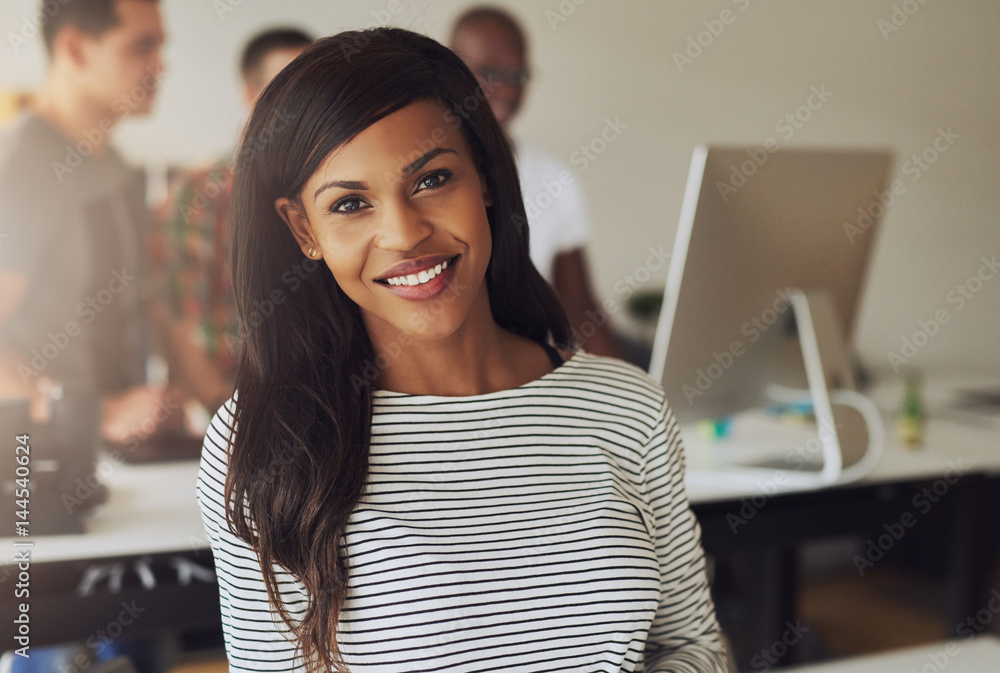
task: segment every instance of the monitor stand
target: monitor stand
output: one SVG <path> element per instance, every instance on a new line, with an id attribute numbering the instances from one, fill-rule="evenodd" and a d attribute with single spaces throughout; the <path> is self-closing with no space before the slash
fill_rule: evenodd
<path id="1" fill-rule="evenodd" d="M 783 438 L 776 433 L 773 438 L 755 438 L 752 443 L 773 442 L 777 450 L 771 453 L 780 459 L 755 465 L 724 463 L 710 469 L 700 469 L 693 465 L 687 474 L 687 483 L 708 486 L 758 487 L 763 483 L 779 483 L 785 491 L 809 489 L 854 481 L 868 474 L 880 458 L 885 440 L 885 432 L 881 416 L 871 400 L 854 390 L 854 379 L 842 337 L 843 332 L 828 293 L 822 290 L 793 289 L 789 294 L 809 391 L 772 388 L 768 394 L 777 402 L 802 403 L 804 391 L 808 393 L 817 426 L 815 438 L 820 444 L 819 469 L 800 469 L 803 462 L 779 458 L 788 454 L 781 450 Z M 845 438 L 857 435 L 858 427 L 845 428 L 848 423 L 859 424 L 866 428 L 867 446 L 861 453 L 854 447 L 846 454 Z M 836 407 L 849 407 L 855 411 L 854 417 L 834 413 Z"/>

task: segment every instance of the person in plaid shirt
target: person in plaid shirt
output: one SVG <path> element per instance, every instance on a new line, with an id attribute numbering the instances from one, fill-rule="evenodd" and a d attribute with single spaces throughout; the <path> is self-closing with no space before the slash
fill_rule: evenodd
<path id="1" fill-rule="evenodd" d="M 231 153 L 210 164 L 186 172 L 173 182 L 168 199 L 157 209 L 150 250 L 156 273 L 156 292 L 152 302 L 152 320 L 162 327 L 161 337 L 171 368 L 171 378 L 191 398 L 213 413 L 231 394 L 235 377 L 235 350 L 239 333 L 230 278 L 227 221 L 233 166 Z M 250 109 L 269 81 L 308 46 L 313 38 L 297 29 L 273 29 L 262 32 L 248 42 L 241 57 L 244 102 Z"/>

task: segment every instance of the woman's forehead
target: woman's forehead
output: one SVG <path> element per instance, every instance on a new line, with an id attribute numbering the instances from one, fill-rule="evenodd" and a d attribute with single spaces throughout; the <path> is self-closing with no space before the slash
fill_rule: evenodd
<path id="1" fill-rule="evenodd" d="M 405 175 L 409 166 L 428 153 L 437 150 L 450 150 L 441 154 L 456 154 L 460 157 L 469 157 L 469 149 L 457 119 L 439 101 L 427 99 L 413 102 L 391 113 L 367 127 L 347 142 L 334 149 L 323 161 L 311 180 L 363 180 L 362 171 L 369 177 L 390 173 L 398 176 Z"/>

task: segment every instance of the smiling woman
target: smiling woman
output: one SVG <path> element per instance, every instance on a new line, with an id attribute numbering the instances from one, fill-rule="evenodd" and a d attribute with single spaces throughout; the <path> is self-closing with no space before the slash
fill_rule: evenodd
<path id="1" fill-rule="evenodd" d="M 425 343 L 433 339 L 450 348 L 478 344 L 494 330 L 485 278 L 491 254 L 491 231 L 486 208 L 492 204 L 485 178 L 462 132 L 442 123 L 445 109 L 438 100 L 422 99 L 397 110 L 367 128 L 328 156 L 302 189 L 303 199 L 280 197 L 275 205 L 306 255 L 324 258 L 340 289 L 359 307 L 368 333 L 377 352 L 385 349 L 379 345 L 412 335 Z M 416 140 L 437 137 L 440 142 L 411 162 L 406 160 Z M 436 301 L 451 287 L 453 302 Z M 398 365 L 386 369 L 385 375 L 395 374 Z M 427 364 L 436 358 L 428 355 Z"/>
<path id="2" fill-rule="evenodd" d="M 450 111 L 480 93 L 475 78 L 455 55 L 428 38 L 400 29 L 381 29 L 320 39 L 273 80 L 256 104 L 237 163 L 232 208 L 234 291 L 242 323 L 304 259 L 325 264 L 244 336 L 239 352 L 238 392 L 216 415 L 205 441 L 197 491 L 216 561 L 227 650 L 232 671 L 565 670 L 590 671 L 725 671 L 724 652 L 708 589 L 698 531 L 683 491 L 680 436 L 660 388 L 637 369 L 615 360 L 569 351 L 567 322 L 553 292 L 530 263 L 523 205 L 510 146 L 487 106 L 458 118 Z"/>

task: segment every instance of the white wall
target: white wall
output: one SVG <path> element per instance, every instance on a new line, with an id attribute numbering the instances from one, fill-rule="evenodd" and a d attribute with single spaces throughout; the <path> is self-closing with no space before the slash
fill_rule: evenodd
<path id="1" fill-rule="evenodd" d="M 593 217 L 592 270 L 601 299 L 616 298 L 615 283 L 645 263 L 650 245 L 671 248 L 691 151 L 702 142 L 758 144 L 773 136 L 784 145 L 887 146 L 897 151 L 897 174 L 908 190 L 888 212 L 877 246 L 858 334 L 861 354 L 870 365 L 887 367 L 887 354 L 941 308 L 951 319 L 912 361 L 922 367 L 955 366 L 1000 372 L 1000 273 L 962 308 L 948 301 L 949 292 L 978 271 L 982 258 L 1000 254 L 1000 190 L 998 184 L 1000 85 L 1000 5 L 994 0 L 770 0 L 677 0 L 672 2 L 591 0 L 513 0 L 505 4 L 521 17 L 532 40 L 535 77 L 517 133 L 565 158 L 598 135 L 609 117 L 629 126 L 578 178 L 584 183 Z M 117 138 L 129 157 L 149 164 L 189 163 L 225 150 L 242 118 L 235 82 L 235 61 L 242 42 L 255 31 L 276 22 L 298 24 L 322 35 L 385 21 L 395 3 L 388 0 L 285 0 L 268 4 L 259 0 L 161 0 L 171 35 L 166 54 L 171 69 L 154 117 L 126 122 Z M 5 0 L 0 49 L 0 85 L 34 85 L 42 75 L 43 57 L 39 38 L 15 52 L 5 36 L 21 30 L 22 16 L 35 10 L 34 0 Z M 452 18 L 469 3 L 453 0 L 401 0 L 405 9 L 389 21 L 445 39 Z M 953 145 L 914 182 L 903 170 L 906 159 L 930 146 L 942 127 L 959 135 Z M 813 86 L 824 87 L 833 94 L 787 141 L 774 124 L 805 102 Z M 731 20 L 694 61 L 679 70 L 672 54 L 683 51 L 725 9 Z M 893 32 L 880 31 L 879 20 L 889 22 L 895 9 L 907 21 Z M 648 284 L 662 286 L 666 270 L 659 270 Z M 220 16 L 219 6 L 234 5 Z"/>

